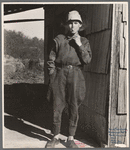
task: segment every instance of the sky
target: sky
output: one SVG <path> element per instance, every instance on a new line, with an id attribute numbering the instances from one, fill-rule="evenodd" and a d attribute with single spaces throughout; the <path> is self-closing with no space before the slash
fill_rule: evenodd
<path id="1" fill-rule="evenodd" d="M 3 24 L 3 29 L 12 30 L 14 30 L 18 32 L 19 31 L 23 33 L 24 35 L 30 38 L 36 37 L 40 39 L 44 39 L 44 21 L 32 21 L 30 22 L 25 22 L 11 23 L 7 23 Z M 6 14 L 3 18 L 4 21 L 10 20 L 27 19 L 44 19 L 44 9 L 42 8 L 37 8 L 39 9 L 35 9 L 31 10 L 18 13 L 7 15 Z"/>

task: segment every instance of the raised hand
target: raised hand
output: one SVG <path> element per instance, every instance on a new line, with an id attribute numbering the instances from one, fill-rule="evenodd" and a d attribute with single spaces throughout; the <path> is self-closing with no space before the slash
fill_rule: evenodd
<path id="1" fill-rule="evenodd" d="M 74 37 L 73 35 L 73 39 L 78 46 L 81 46 L 82 45 L 80 36 L 79 35 L 75 35 Z"/>

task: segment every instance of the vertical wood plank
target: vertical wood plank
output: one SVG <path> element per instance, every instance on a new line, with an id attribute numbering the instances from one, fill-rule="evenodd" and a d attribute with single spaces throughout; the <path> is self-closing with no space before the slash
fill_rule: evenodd
<path id="1" fill-rule="evenodd" d="M 110 56 L 109 54 L 110 52 L 110 46 L 111 34 L 111 30 L 104 30 L 106 31 L 97 32 L 99 33 L 94 33 L 89 36 L 88 35 L 88 39 L 89 39 L 92 52 L 92 58 L 91 63 L 85 66 L 84 70 L 87 71 L 97 73 L 102 73 L 107 74 L 108 72 Z"/>
<path id="2" fill-rule="evenodd" d="M 124 29 L 124 36 L 123 36 L 125 39 L 125 54 L 124 57 L 125 55 L 124 59 L 125 57 L 124 64 L 124 68 L 125 68 L 129 67 L 127 65 L 127 59 L 128 45 L 128 2 L 124 4 L 123 5 L 123 15 Z"/>
<path id="3" fill-rule="evenodd" d="M 95 31 L 101 31 L 102 29 L 102 25 L 103 21 L 102 12 L 103 9 L 102 8 L 106 5 L 95 5 L 96 10 L 92 10 L 95 11 L 96 15 L 96 18 L 95 22 L 96 20 L 95 25 Z M 103 28 L 104 28 L 104 27 L 103 26 Z"/>
<path id="4" fill-rule="evenodd" d="M 127 107 L 126 109 L 127 105 L 127 70 L 124 70 L 120 69 L 119 72 L 119 81 L 118 96 L 118 102 L 117 113 L 120 114 L 126 114 L 127 112 Z"/>
<path id="5" fill-rule="evenodd" d="M 102 40 L 102 45 L 100 46 L 103 52 L 103 56 L 104 55 L 103 57 L 101 54 L 102 58 L 100 58 L 101 62 L 100 65 L 103 61 L 104 65 L 101 66 L 103 66 L 102 71 L 104 70 L 105 73 L 108 73 L 110 71 L 108 70 L 110 63 L 109 65 L 110 56 L 111 48 L 110 50 L 110 45 L 111 41 L 110 43 L 111 39 L 111 30 L 105 30 L 107 31 L 103 33 Z"/>
<path id="6" fill-rule="evenodd" d="M 108 4 L 94 4 L 92 5 L 82 6 L 82 9 L 80 5 L 75 8 L 79 8 L 77 9 L 80 10 L 81 14 L 83 14 L 84 21 L 86 25 L 86 29 L 85 30 L 86 34 L 88 34 L 98 32 L 106 29 L 110 29 L 111 27 L 112 10 L 113 9 L 109 9 L 112 8 L 112 5 Z"/>
<path id="7" fill-rule="evenodd" d="M 127 65 L 128 61 L 128 38 L 124 40 L 125 44 L 125 50 L 124 59 L 125 57 L 124 62 L 124 68 L 128 69 L 126 68 L 128 68 L 128 63 Z"/>
<path id="8" fill-rule="evenodd" d="M 120 30 L 120 59 L 119 57 L 120 68 L 123 68 L 124 64 L 124 59 L 125 45 L 125 39 L 123 37 L 124 30 L 123 29 L 124 23 L 121 23 Z M 121 19 L 121 14 L 120 17 Z"/>
<path id="9" fill-rule="evenodd" d="M 123 38 L 127 39 L 125 38 L 127 38 L 128 28 L 127 30 L 128 24 L 127 26 L 128 22 L 123 22 Z"/>
<path id="10" fill-rule="evenodd" d="M 112 22 L 108 20 L 111 19 L 110 15 L 111 15 L 110 11 L 111 11 L 110 7 L 112 6 L 109 4 L 103 4 L 101 5 L 93 5 L 93 10 L 92 15 L 93 13 L 92 18 L 93 18 L 92 21 L 92 25 L 91 23 L 92 29 L 91 31 L 92 33 L 107 29 L 110 27 L 110 24 L 108 23 Z"/>
<path id="11" fill-rule="evenodd" d="M 108 94 L 109 90 L 108 92 L 109 82 L 109 74 L 105 75 L 106 74 L 99 74 L 95 73 L 85 72 L 85 76 L 86 84 L 86 96 L 84 101 L 83 102 L 84 105 L 90 108 L 97 113 L 105 117 L 106 115 L 107 117 L 106 110 L 108 99 Z"/>
<path id="12" fill-rule="evenodd" d="M 124 23 L 121 23 L 120 34 L 120 61 L 119 59 L 120 63 L 120 68 L 122 68 L 123 70 L 123 68 L 127 69 L 127 54 L 126 54 L 128 50 L 127 49 L 127 43 L 128 45 L 127 40 L 127 26 L 126 22 L 122 22 Z"/>
<path id="13" fill-rule="evenodd" d="M 101 15 L 102 20 L 101 21 L 102 25 L 102 29 L 108 29 L 109 25 L 109 14 L 110 8 L 109 10 L 110 5 L 108 4 L 104 4 L 106 5 L 102 5 L 101 11 L 102 9 L 101 13 L 102 17 Z"/>
<path id="14" fill-rule="evenodd" d="M 119 128 L 118 126 L 119 131 L 122 131 L 120 134 L 122 136 L 117 136 L 117 142 L 120 144 L 125 144 L 126 135 L 127 131 L 126 132 L 127 128 L 127 116 L 125 115 L 126 116 L 121 115 L 119 116 L 118 117 L 118 124 Z M 122 137 L 123 135 L 123 139 Z M 123 129 L 124 130 L 122 130 L 122 129 Z"/>
<path id="15" fill-rule="evenodd" d="M 85 37 L 86 35 L 91 33 L 91 28 L 92 24 L 91 26 L 92 22 L 92 15 L 93 11 L 92 10 L 93 6 L 91 5 L 83 5 L 81 9 L 81 6 L 78 6 L 77 9 L 80 10 L 82 16 L 83 22 L 83 28 L 85 31 Z"/>
<path id="16" fill-rule="evenodd" d="M 108 28 L 111 29 L 112 27 L 112 16 L 113 10 L 112 12 L 113 8 L 113 5 L 110 5 L 109 10 L 109 23 Z"/>
<path id="17" fill-rule="evenodd" d="M 93 7 L 92 11 L 93 9 L 92 14 L 92 21 L 91 26 L 92 26 L 91 30 L 92 34 L 94 32 L 96 32 L 96 28 L 95 30 L 97 22 L 97 16 L 96 18 L 97 12 L 97 10 L 95 5 L 93 5 Z"/>
<path id="18" fill-rule="evenodd" d="M 127 58 L 128 54 L 127 56 L 128 50 L 128 22 L 124 22 L 123 24 L 124 26 L 124 30 L 122 31 L 124 31 L 123 35 L 124 41 L 124 59 L 123 68 L 127 68 L 126 69 L 128 68 L 127 63 L 128 59 Z"/>
<path id="19" fill-rule="evenodd" d="M 103 116 L 97 113 L 90 108 L 89 108 L 83 104 L 79 107 L 79 120 L 78 125 L 79 123 L 79 128 L 81 128 L 86 134 L 87 135 L 92 138 L 99 143 L 102 141 L 102 142 L 106 144 L 107 142 L 107 119 Z"/>
<path id="20" fill-rule="evenodd" d="M 86 30 L 86 35 L 91 33 L 92 29 L 92 16 L 93 10 L 92 12 L 93 8 L 93 5 L 88 5 L 90 6 L 86 8 L 87 10 L 86 14 L 85 12 L 86 18 L 86 27 L 87 25 Z"/>
<path id="21" fill-rule="evenodd" d="M 54 18 L 54 7 L 50 6 L 46 6 L 45 9 L 45 37 L 44 44 L 45 42 L 44 53 L 44 77 L 45 81 L 44 79 L 44 84 L 48 84 L 49 80 L 49 78 L 47 66 L 47 62 L 50 50 L 49 51 L 50 47 L 51 44 L 49 44 L 51 38 L 52 41 L 53 32 L 52 34 L 53 28 L 51 26 L 52 22 L 53 24 Z"/>
<path id="22" fill-rule="evenodd" d="M 123 4 L 123 22 L 127 21 L 126 22 L 129 20 L 128 19 L 128 3 L 129 2 Z"/>
<path id="23" fill-rule="evenodd" d="M 117 110 L 113 108 L 116 108 L 117 94 L 118 88 L 117 90 L 118 82 L 118 52 L 119 46 L 117 45 L 119 45 L 117 41 L 119 41 L 119 33 L 118 28 L 119 30 L 118 24 L 119 26 L 118 21 L 119 23 L 118 18 L 118 5 L 114 4 L 113 5 L 113 19 L 112 30 L 113 28 L 112 37 L 112 42 L 111 59 L 111 66 L 110 70 L 111 68 L 110 75 L 110 87 L 109 104 L 109 123 L 108 127 L 110 131 L 112 129 L 116 127 L 117 127 L 116 111 Z M 111 137 L 108 133 L 108 147 L 114 147 L 115 145 L 115 144 L 111 142 Z"/>
<path id="24" fill-rule="evenodd" d="M 115 4 L 116 6 L 115 7 L 115 11 L 119 12 L 117 13 L 122 12 L 123 8 L 123 4 L 119 3 L 121 4 Z"/>
<path id="25" fill-rule="evenodd" d="M 110 88 L 109 105 L 109 129 L 114 130 L 112 129 L 117 129 L 124 128 L 125 125 L 126 127 L 126 115 L 117 115 L 117 109 L 118 95 L 118 91 L 119 83 L 118 85 L 119 80 L 117 79 L 119 79 L 118 74 L 119 76 L 119 59 L 120 41 L 120 27 L 121 23 L 120 16 L 120 12 L 122 9 L 122 5 L 113 4 L 113 22 L 112 29 L 113 27 L 112 38 L 112 46 L 111 57 L 111 61 L 110 84 Z M 123 145 L 126 137 L 126 135 L 121 136 L 120 139 L 119 138 L 116 137 L 114 142 L 111 141 L 112 136 L 108 135 L 108 147 L 115 147 L 115 144 L 120 144 L 118 143 L 118 139 L 122 142 Z M 122 122 L 123 120 L 123 124 Z"/>
<path id="26" fill-rule="evenodd" d="M 127 48 L 127 39 L 128 29 L 128 25 L 126 24 L 128 24 L 127 20 L 128 22 L 127 17 L 128 17 L 127 14 L 128 14 L 127 9 L 127 5 L 126 4 L 122 4 L 122 14 L 118 14 L 120 15 L 121 25 L 120 29 L 121 27 L 120 32 L 121 30 L 120 35 L 120 68 L 124 68 L 127 69 L 127 54 L 126 56 Z"/>

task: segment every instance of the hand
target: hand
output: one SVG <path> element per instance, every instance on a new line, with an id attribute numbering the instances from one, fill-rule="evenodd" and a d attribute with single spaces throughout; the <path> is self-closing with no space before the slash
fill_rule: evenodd
<path id="1" fill-rule="evenodd" d="M 49 75 L 52 75 L 53 74 L 55 70 L 54 69 L 50 69 L 52 70 L 49 70 Z"/>
<path id="2" fill-rule="evenodd" d="M 75 35 L 73 38 L 73 39 L 78 46 L 81 46 L 82 45 L 80 36 L 79 35 Z"/>

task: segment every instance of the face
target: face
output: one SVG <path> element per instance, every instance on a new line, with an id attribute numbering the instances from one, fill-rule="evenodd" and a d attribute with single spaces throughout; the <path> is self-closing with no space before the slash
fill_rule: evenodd
<path id="1" fill-rule="evenodd" d="M 71 34 L 73 34 L 77 33 L 82 25 L 77 21 L 70 21 L 68 24 L 69 30 Z"/>

